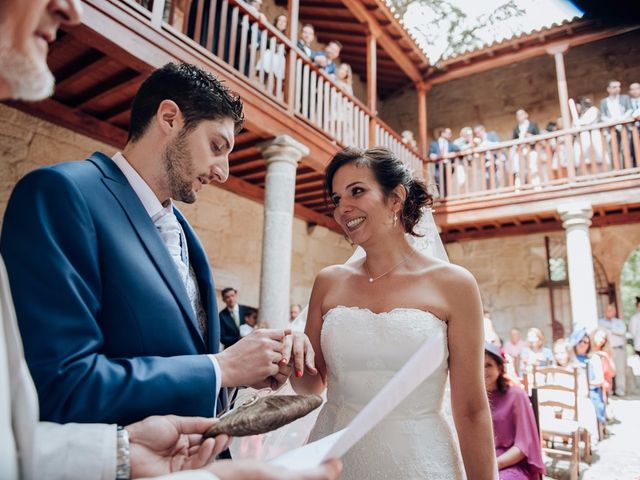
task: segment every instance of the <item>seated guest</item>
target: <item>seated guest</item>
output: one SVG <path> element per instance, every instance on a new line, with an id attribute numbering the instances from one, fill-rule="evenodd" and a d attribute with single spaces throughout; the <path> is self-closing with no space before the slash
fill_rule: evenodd
<path id="1" fill-rule="evenodd" d="M 353 77 L 352 70 L 351 66 L 347 63 L 341 63 L 337 70 L 336 79 L 336 85 L 337 85 L 349 94 L 353 96 Z"/>
<path id="2" fill-rule="evenodd" d="M 312 62 L 317 54 L 313 49 L 312 44 L 314 40 L 315 35 L 315 31 L 313 25 L 309 24 L 305 24 L 301 31 L 301 36 L 297 42 L 297 46 Z"/>
<path id="3" fill-rule="evenodd" d="M 484 368 L 485 384 L 491 410 L 497 460 L 500 480 L 538 480 L 545 471 L 542 456 L 540 440 L 532 406 L 526 393 L 521 388 L 511 385 L 505 376 L 504 360 L 498 346 L 485 342 L 485 353 Z"/>
<path id="4" fill-rule="evenodd" d="M 580 373 L 577 378 L 578 402 L 578 421 L 581 427 L 589 432 L 592 444 L 593 445 L 597 444 L 599 437 L 598 421 L 595 408 L 589 397 L 589 387 L 586 375 Z M 567 368 L 579 368 L 574 365 L 574 352 L 567 338 L 560 338 L 554 342 L 553 347 L 554 358 L 557 366 Z M 545 378 L 543 383 L 554 383 L 567 388 L 575 388 L 574 382 L 566 375 L 557 375 L 553 378 Z M 563 396 L 565 402 L 567 398 Z"/>
<path id="5" fill-rule="evenodd" d="M 516 117 L 518 124 L 514 127 L 512 139 L 520 139 L 534 135 L 538 135 L 540 133 L 537 123 L 529 121 L 529 116 L 527 112 L 523 109 L 519 109 L 516 113 Z"/>
<path id="6" fill-rule="evenodd" d="M 514 327 L 510 331 L 509 339 L 504 345 L 504 353 L 509 357 L 510 357 L 519 375 L 520 358 L 522 351 L 527 347 L 527 343 L 521 339 L 521 334 L 519 329 Z"/>
<path id="7" fill-rule="evenodd" d="M 245 319 L 250 307 L 238 304 L 238 293 L 236 289 L 232 287 L 226 287 L 221 293 L 223 301 L 227 306 L 219 312 L 221 331 L 220 339 L 222 344 L 226 348 L 230 347 L 240 340 L 240 327 L 245 323 Z"/>
<path id="8" fill-rule="evenodd" d="M 251 333 L 256 328 L 257 324 L 258 314 L 258 310 L 254 308 L 250 307 L 245 307 L 244 323 L 240 327 L 240 337 L 244 337 Z"/>
<path id="9" fill-rule="evenodd" d="M 527 333 L 526 342 L 527 340 L 527 347 L 522 350 L 521 357 L 521 365 L 519 370 L 522 375 L 531 372 L 533 365 L 545 367 L 553 364 L 554 359 L 551 350 L 547 347 L 544 346 L 544 336 L 541 330 L 537 328 L 530 328 Z"/>
<path id="10" fill-rule="evenodd" d="M 607 399 L 611 393 L 613 388 L 613 379 L 616 374 L 616 368 L 613 359 L 613 350 L 609 341 L 609 335 L 606 329 L 602 328 L 598 328 L 592 333 L 593 359 L 599 358 L 602 364 L 603 375 L 604 379 L 603 388 L 604 398 L 606 404 Z"/>
<path id="11" fill-rule="evenodd" d="M 589 384 L 589 397 L 593 404 L 596 410 L 596 414 L 599 424 L 604 425 L 606 421 L 604 397 L 603 392 L 604 376 L 601 362 L 598 357 L 594 360 L 591 354 L 591 340 L 585 328 L 573 332 L 569 338 L 569 344 L 573 347 L 574 359 L 573 364 L 587 369 Z"/>

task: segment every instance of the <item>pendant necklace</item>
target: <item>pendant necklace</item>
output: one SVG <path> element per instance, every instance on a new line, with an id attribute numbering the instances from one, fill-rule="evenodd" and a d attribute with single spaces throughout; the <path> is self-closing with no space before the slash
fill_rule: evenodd
<path id="1" fill-rule="evenodd" d="M 374 277 L 372 277 L 370 272 L 366 264 L 366 259 L 363 265 L 367 274 L 369 284 L 370 283 L 372 283 L 393 271 L 395 269 L 399 266 L 404 263 L 410 258 L 414 255 L 415 251 L 414 249 L 411 254 L 407 255 L 403 260 L 393 266 L 388 270 L 382 274 L 378 276 Z"/>

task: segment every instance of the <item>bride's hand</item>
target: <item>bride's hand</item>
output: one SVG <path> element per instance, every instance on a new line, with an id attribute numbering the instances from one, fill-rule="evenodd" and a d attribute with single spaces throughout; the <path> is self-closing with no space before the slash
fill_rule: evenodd
<path id="1" fill-rule="evenodd" d="M 292 334 L 287 336 L 283 341 L 284 346 L 282 350 L 283 358 L 279 364 L 281 367 L 292 364 L 294 368 L 296 377 L 302 377 L 305 371 L 311 375 L 317 375 L 318 371 L 315 366 L 315 354 L 310 341 L 306 334 L 302 332 L 292 332 Z"/>

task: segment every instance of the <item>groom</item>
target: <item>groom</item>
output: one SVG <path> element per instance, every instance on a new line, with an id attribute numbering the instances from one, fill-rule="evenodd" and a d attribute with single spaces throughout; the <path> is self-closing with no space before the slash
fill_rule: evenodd
<path id="1" fill-rule="evenodd" d="M 151 415 L 170 414 L 211 417 L 226 402 L 224 387 L 284 383 L 291 370 L 281 363 L 291 344 L 283 330 L 259 330 L 219 354 L 220 330 L 213 280 L 206 255 L 195 233 L 172 201 L 194 202 L 200 189 L 211 181 L 224 182 L 228 176 L 228 157 L 243 121 L 242 103 L 212 75 L 192 65 L 168 64 L 156 71 L 141 85 L 132 105 L 129 138 L 123 152 L 110 157 L 98 151 L 84 161 L 63 163 L 31 172 L 16 185 L 7 208 L 0 240 L 0 253 L 5 258 L 28 363 L 39 394 L 42 420 L 62 422 L 103 422 L 129 424 Z M 298 335 L 293 343 L 309 341 Z"/>

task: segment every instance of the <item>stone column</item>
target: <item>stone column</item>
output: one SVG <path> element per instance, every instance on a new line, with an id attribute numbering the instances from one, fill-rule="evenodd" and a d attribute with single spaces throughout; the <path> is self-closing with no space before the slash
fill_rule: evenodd
<path id="1" fill-rule="evenodd" d="M 309 154 L 309 148 L 285 134 L 257 145 L 258 150 L 262 153 L 267 165 L 265 184 L 264 218 L 260 288 L 259 321 L 268 323 L 272 328 L 285 328 L 289 323 L 289 304 L 291 269 L 292 229 L 295 194 L 296 170 L 300 159 Z"/>
<path id="2" fill-rule="evenodd" d="M 567 268 L 568 272 L 570 292 L 573 330 L 584 327 L 590 332 L 598 326 L 595 280 L 591 245 L 589 235 L 589 229 L 593 213 L 590 202 L 574 202 L 558 206 L 557 210 L 561 217 L 566 233 L 566 240 L 568 264 Z"/>
<path id="3" fill-rule="evenodd" d="M 560 44 L 552 46 L 547 49 L 547 53 L 554 56 L 556 70 L 557 84 L 561 117 L 563 121 L 563 130 L 571 128 L 573 123 L 570 116 L 569 99 L 564 60 L 564 54 L 569 48 L 569 44 Z M 572 179 L 575 175 L 575 171 L 573 145 L 573 139 L 572 135 L 566 135 L 564 136 L 568 176 Z"/>

